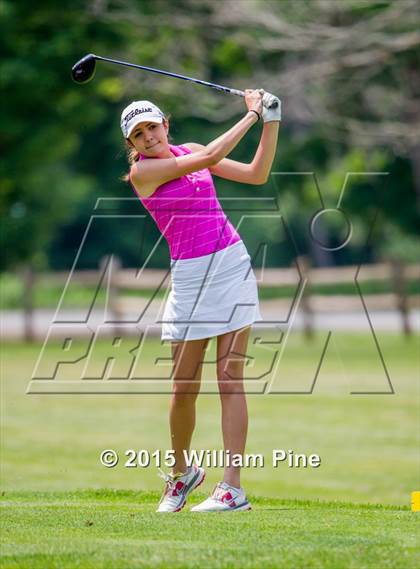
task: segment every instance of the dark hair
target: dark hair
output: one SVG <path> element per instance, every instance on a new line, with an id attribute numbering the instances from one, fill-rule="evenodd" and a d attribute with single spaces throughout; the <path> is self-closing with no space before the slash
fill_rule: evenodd
<path id="1" fill-rule="evenodd" d="M 125 139 L 126 152 L 128 163 L 131 170 L 131 167 L 139 158 L 140 153 L 134 148 L 129 144 L 128 139 Z M 128 182 L 130 181 L 129 177 L 129 173 L 125 173 L 121 178 L 123 181 Z M 164 121 L 169 121 L 170 115 L 164 117 Z M 172 139 L 168 132 L 168 141 L 172 143 Z"/>
<path id="2" fill-rule="evenodd" d="M 125 141 L 126 151 L 128 163 L 130 167 L 131 170 L 131 166 L 138 160 L 139 156 L 139 152 L 129 145 L 127 139 Z M 121 179 L 126 182 L 130 182 L 129 174 L 128 172 L 123 175 Z"/>

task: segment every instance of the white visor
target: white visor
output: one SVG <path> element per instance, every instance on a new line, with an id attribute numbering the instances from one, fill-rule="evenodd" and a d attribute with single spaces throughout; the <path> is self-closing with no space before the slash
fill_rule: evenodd
<path id="1" fill-rule="evenodd" d="M 149 101 L 144 100 L 142 101 L 134 101 L 124 109 L 121 115 L 121 127 L 124 137 L 128 138 L 137 124 L 141 122 L 147 122 L 162 123 L 163 121 L 164 115 L 158 107 Z"/>

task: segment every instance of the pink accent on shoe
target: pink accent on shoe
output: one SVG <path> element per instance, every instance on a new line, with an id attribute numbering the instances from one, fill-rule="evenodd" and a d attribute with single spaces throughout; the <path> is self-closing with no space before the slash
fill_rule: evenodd
<path id="1" fill-rule="evenodd" d="M 172 492 L 172 496 L 177 496 L 181 495 L 179 493 L 183 488 L 185 485 L 182 481 L 178 481 L 175 486 Z"/>
<path id="2" fill-rule="evenodd" d="M 227 502 L 232 500 L 233 498 L 230 492 L 227 492 L 222 496 L 221 501 L 223 502 Z"/>

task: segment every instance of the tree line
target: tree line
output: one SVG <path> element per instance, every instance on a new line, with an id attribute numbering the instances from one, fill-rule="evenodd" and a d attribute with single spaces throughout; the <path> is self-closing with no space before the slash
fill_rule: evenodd
<path id="1" fill-rule="evenodd" d="M 314 264 L 327 265 L 376 260 L 388 255 L 411 259 L 415 256 L 420 190 L 420 147 L 418 142 L 420 81 L 418 72 L 419 6 L 415 0 L 272 1 L 268 0 L 181 1 L 174 3 L 169 0 L 78 0 L 65 8 L 55 1 L 3 0 L 0 14 L 2 53 L 0 68 L 3 116 L 1 133 L 2 163 L 0 172 L 2 225 L 1 236 L 2 253 L 1 270 L 12 270 L 26 263 L 39 270 L 71 268 L 99 198 L 133 198 L 132 189 L 120 179 L 128 167 L 119 126 L 120 110 L 133 99 L 151 99 L 170 115 L 172 143 L 195 141 L 205 144 L 230 127 L 244 112 L 243 100 L 182 81 L 102 64 L 92 82 L 82 86 L 71 82 L 70 67 L 84 54 L 92 52 L 193 76 L 239 88 L 262 87 L 282 98 L 284 114 L 277 155 L 271 179 L 264 187 L 243 186 L 217 179 L 218 197 L 274 197 L 300 254 L 312 255 Z M 104 254 L 117 253 L 126 267 L 144 262 L 160 234 L 138 202 L 115 199 L 115 220 L 92 231 L 78 263 L 80 268 L 96 267 Z M 334 251 L 334 242 L 340 242 L 342 227 L 331 225 L 323 229 L 331 247 L 320 255 L 314 248 L 308 232 L 308 219 L 322 207 L 335 207 L 347 172 L 388 174 L 354 175 L 347 178 L 343 207 L 353 223 L 353 239 L 348 248 Z M 251 247 L 265 241 L 270 246 L 269 264 L 288 265 L 296 253 L 284 245 L 285 235 L 280 225 L 272 225 L 247 201 L 248 218 L 240 233 Z M 232 153 L 234 159 L 249 161 L 258 143 L 259 130 L 256 126 Z M 164 243 L 153 258 L 152 266 L 166 266 L 169 257 Z M 139 223 L 127 223 L 123 215 L 139 214 Z M 373 239 L 368 239 L 374 218 Z"/>

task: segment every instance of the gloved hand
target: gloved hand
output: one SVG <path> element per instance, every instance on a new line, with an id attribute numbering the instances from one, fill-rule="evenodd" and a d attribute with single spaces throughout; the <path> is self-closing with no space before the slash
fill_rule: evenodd
<path id="1" fill-rule="evenodd" d="M 262 115 L 264 123 L 269 122 L 277 121 L 281 121 L 282 117 L 281 108 L 281 102 L 279 98 L 267 92 L 265 92 L 263 96 L 263 110 Z M 277 100 L 277 107 L 273 108 L 269 108 L 267 107 Z"/>

